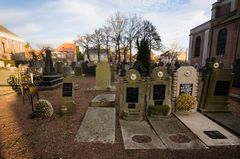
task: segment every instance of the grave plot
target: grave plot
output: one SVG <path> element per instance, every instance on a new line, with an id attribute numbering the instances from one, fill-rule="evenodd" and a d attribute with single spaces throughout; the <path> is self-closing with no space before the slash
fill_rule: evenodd
<path id="1" fill-rule="evenodd" d="M 146 121 L 130 121 L 120 120 L 121 130 L 125 149 L 166 149 L 165 145 L 163 143 L 154 132 Z"/>
<path id="2" fill-rule="evenodd" d="M 189 115 L 187 115 L 175 114 L 179 120 L 187 126 L 194 134 L 198 136 L 200 140 L 208 146 L 214 146 L 233 145 L 240 145 L 240 141 L 239 138 L 229 132 L 222 127 L 217 124 L 200 113 L 196 112 L 196 113 Z"/>
<path id="3" fill-rule="evenodd" d="M 152 71 L 150 79 L 148 79 L 147 86 L 147 94 L 146 92 L 147 98 L 147 112 L 148 116 L 159 115 L 164 116 L 168 116 L 171 112 L 171 86 L 172 80 L 171 75 L 168 74 L 166 69 L 162 67 L 157 67 Z"/>
<path id="4" fill-rule="evenodd" d="M 164 117 L 154 118 L 148 118 L 150 123 L 155 131 L 161 139 L 168 149 L 197 149 L 206 148 L 206 145 L 201 142 L 188 128 L 177 119 L 174 115 L 170 115 L 168 118 Z"/>
<path id="5" fill-rule="evenodd" d="M 224 69 L 223 65 L 222 65 L 218 62 L 209 62 L 208 65 L 208 71 L 206 71 L 210 73 L 204 75 L 204 85 L 201 97 L 200 105 L 200 109 L 204 114 L 218 123 L 226 127 L 234 132 L 239 135 L 240 135 L 240 118 L 235 116 L 229 111 L 228 107 L 228 103 L 229 93 L 233 78 L 232 70 L 230 69 Z"/>
<path id="6" fill-rule="evenodd" d="M 120 83 L 120 91 L 119 96 L 120 94 L 119 100 L 120 98 L 120 117 L 126 120 L 143 120 L 143 119 L 145 115 L 145 100 L 146 88 L 146 84 L 145 80 L 142 80 L 140 74 L 137 70 L 133 69 L 130 69 L 127 73 L 123 80 Z"/>
<path id="7" fill-rule="evenodd" d="M 89 107 L 84 118 L 78 131 L 76 136 L 75 141 L 80 142 L 92 142 L 109 143 L 113 144 L 115 141 L 115 108 L 105 108 L 93 107 Z"/>

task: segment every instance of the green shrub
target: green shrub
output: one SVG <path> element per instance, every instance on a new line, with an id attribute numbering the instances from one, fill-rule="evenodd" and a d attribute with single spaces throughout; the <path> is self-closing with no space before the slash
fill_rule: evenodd
<path id="1" fill-rule="evenodd" d="M 46 100 L 42 99 L 41 99 L 37 101 L 36 106 L 36 117 L 41 118 L 47 118 L 52 116 L 53 112 L 53 108 L 50 102 Z"/>
<path id="2" fill-rule="evenodd" d="M 156 106 L 150 105 L 148 108 L 148 114 L 149 116 L 154 115 L 158 115 L 163 114 L 161 115 L 167 116 L 170 110 L 170 107 L 167 105 L 160 105 Z"/>

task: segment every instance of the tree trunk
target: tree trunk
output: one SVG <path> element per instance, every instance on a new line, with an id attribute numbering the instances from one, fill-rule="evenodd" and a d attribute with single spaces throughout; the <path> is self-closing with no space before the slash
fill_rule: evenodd
<path id="1" fill-rule="evenodd" d="M 132 62 L 132 42 L 131 40 L 129 44 L 130 54 L 130 60 L 129 58 L 131 64 Z"/>
<path id="2" fill-rule="evenodd" d="M 98 63 L 100 63 L 100 45 L 98 43 Z"/>
<path id="3" fill-rule="evenodd" d="M 89 63 L 91 61 L 90 58 L 89 51 L 88 47 L 86 47 L 87 59 L 88 57 Z"/>

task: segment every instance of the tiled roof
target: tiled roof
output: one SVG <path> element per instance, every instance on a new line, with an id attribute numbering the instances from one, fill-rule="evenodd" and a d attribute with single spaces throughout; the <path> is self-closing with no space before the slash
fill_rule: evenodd
<path id="1" fill-rule="evenodd" d="M 55 49 L 55 51 L 62 52 L 74 52 L 75 54 L 76 50 L 76 45 L 73 43 L 65 43 L 59 46 L 59 47 Z"/>
<path id="2" fill-rule="evenodd" d="M 0 25 L 0 32 L 2 32 L 16 37 L 20 37 L 18 36 L 6 28 L 4 26 Z"/>

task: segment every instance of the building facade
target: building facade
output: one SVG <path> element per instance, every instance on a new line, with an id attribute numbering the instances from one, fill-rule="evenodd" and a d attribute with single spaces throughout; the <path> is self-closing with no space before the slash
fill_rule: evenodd
<path id="1" fill-rule="evenodd" d="M 24 60 L 25 58 L 24 54 L 25 50 L 24 51 L 25 42 L 22 38 L 12 32 L 6 28 L 4 26 L 0 25 L 0 58 L 14 59 L 17 60 Z"/>
<path id="2" fill-rule="evenodd" d="M 61 45 L 55 49 L 53 53 L 56 58 L 55 60 L 59 61 L 63 61 L 64 60 L 69 62 L 76 61 L 76 44 L 72 43 L 65 43 Z"/>
<path id="3" fill-rule="evenodd" d="M 190 30 L 189 54 L 189 59 L 190 65 L 194 66 L 197 68 L 201 68 L 205 65 L 207 57 L 208 58 L 214 57 L 221 60 L 226 68 L 233 68 L 234 61 L 240 58 L 240 0 L 217 0 L 212 6 L 212 16 L 210 20 Z"/>

